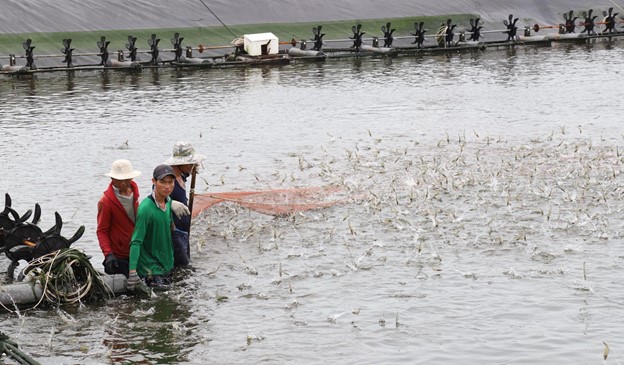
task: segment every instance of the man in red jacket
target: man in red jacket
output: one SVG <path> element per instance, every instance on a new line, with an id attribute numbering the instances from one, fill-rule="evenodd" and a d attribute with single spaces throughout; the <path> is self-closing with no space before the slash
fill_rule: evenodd
<path id="1" fill-rule="evenodd" d="M 128 264 L 130 242 L 134 230 L 139 194 L 138 185 L 132 180 L 142 173 L 133 169 L 130 161 L 121 159 L 113 162 L 109 173 L 104 175 L 111 177 L 111 183 L 98 202 L 97 225 L 97 237 L 103 254 L 105 258 L 103 265 L 107 274 L 124 274 L 127 278 L 129 269 Z"/>

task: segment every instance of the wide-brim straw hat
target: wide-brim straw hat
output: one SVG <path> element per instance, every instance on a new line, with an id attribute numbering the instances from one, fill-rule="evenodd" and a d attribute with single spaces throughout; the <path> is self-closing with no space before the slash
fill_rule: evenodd
<path id="1" fill-rule="evenodd" d="M 200 154 L 196 154 L 194 148 L 190 143 L 186 142 L 179 142 L 174 145 L 173 150 L 173 155 L 163 163 L 172 166 L 178 165 L 197 164 L 203 161 L 207 157 Z"/>
<path id="2" fill-rule="evenodd" d="M 140 171 L 134 170 L 130 161 L 124 159 L 120 159 L 114 161 L 111 166 L 111 171 L 103 175 L 119 180 L 123 180 L 132 179 L 137 177 L 142 174 Z"/>

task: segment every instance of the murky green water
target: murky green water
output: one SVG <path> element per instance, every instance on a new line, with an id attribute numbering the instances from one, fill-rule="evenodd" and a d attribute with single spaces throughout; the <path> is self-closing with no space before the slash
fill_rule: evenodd
<path id="1" fill-rule="evenodd" d="M 621 356 L 623 236 L 623 106 L 619 89 L 623 48 L 617 43 L 610 45 L 525 49 L 437 57 L 339 61 L 255 69 L 40 75 L 33 79 L 0 78 L 1 191 L 10 193 L 20 213 L 39 202 L 43 208 L 42 228 L 52 227 L 54 210 L 63 216 L 67 236 L 84 223 L 88 231 L 74 246 L 88 253 L 97 268 L 102 260 L 95 234 L 96 202 L 108 183 L 103 175 L 116 158 L 129 158 L 143 174 L 137 179 L 143 196 L 148 193 L 150 170 L 167 158 L 174 142 L 187 139 L 207 158 L 196 191 L 205 192 L 339 185 L 354 199 L 346 204 L 280 219 L 226 203 L 215 206 L 193 223 L 193 272 L 182 275 L 174 289 L 149 300 L 120 297 L 103 304 L 1 314 L 0 327 L 41 363 L 372 363 L 507 363 L 512 364 L 595 363 L 602 361 L 604 341 L 611 347 L 609 361 L 623 361 Z"/>

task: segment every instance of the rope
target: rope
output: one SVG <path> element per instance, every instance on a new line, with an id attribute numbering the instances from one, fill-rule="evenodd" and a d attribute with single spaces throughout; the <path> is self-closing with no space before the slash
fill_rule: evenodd
<path id="1" fill-rule="evenodd" d="M 222 20 L 207 6 L 203 0 L 199 0 L 212 14 L 232 35 L 237 38 L 238 38 L 238 36 L 232 32 Z"/>
<path id="2" fill-rule="evenodd" d="M 0 302 L 0 306 L 6 310 L 8 312 L 12 313 L 16 313 L 17 311 L 17 307 L 12 297 L 11 299 L 13 302 L 13 304 L 16 309 L 16 311 L 14 311 L 5 306 L 2 302 Z"/>
<path id="3" fill-rule="evenodd" d="M 20 364 L 25 365 L 40 365 L 40 363 L 32 358 L 30 356 L 18 349 L 18 344 L 15 342 L 10 340 L 9 336 L 0 331 L 0 357 L 3 352 Z"/>
<path id="4" fill-rule="evenodd" d="M 45 297 L 45 295 L 42 295 L 38 302 L 34 307 L 36 307 L 42 302 Z M 44 293 L 47 291 L 48 281 L 47 280 L 45 281 L 44 290 L 43 288 Z M 58 255 L 59 251 L 57 251 L 54 254 L 54 258 L 53 256 L 52 261 L 54 261 Z M 51 269 L 52 269 L 52 265 L 50 265 L 48 272 L 48 277 L 49 277 Z M 49 256 L 47 255 L 46 255 L 44 256 Z"/>
<path id="5" fill-rule="evenodd" d="M 44 299 L 49 303 L 59 304 L 64 303 L 77 303 L 84 299 L 95 300 L 102 298 L 109 298 L 113 296 L 112 290 L 104 283 L 97 272 L 92 266 L 85 254 L 75 249 L 67 248 L 40 257 L 30 262 L 24 273 L 35 272 L 35 277 L 43 284 L 43 294 L 36 306 L 41 304 Z"/>

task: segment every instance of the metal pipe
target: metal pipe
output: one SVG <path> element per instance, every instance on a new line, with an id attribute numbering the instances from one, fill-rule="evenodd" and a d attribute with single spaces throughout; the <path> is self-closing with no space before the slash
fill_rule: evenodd
<path id="1" fill-rule="evenodd" d="M 356 40 L 354 39 L 349 38 L 347 39 L 343 39 L 327 40 L 323 40 L 324 44 L 326 42 L 352 42 Z M 372 41 L 375 37 L 371 38 L 361 38 L 362 41 Z M 383 37 L 381 38 L 376 37 L 378 38 L 376 39 L 383 39 Z"/>
<path id="2" fill-rule="evenodd" d="M 505 33 L 509 31 L 508 29 L 503 29 L 501 30 L 493 30 L 483 31 L 479 32 L 482 34 L 493 33 Z M 472 32 L 464 32 L 467 34 L 472 34 Z"/>
<path id="3" fill-rule="evenodd" d="M 34 55 L 34 58 L 49 58 L 60 57 L 64 57 L 67 55 L 63 54 L 52 54 L 48 55 Z M 99 56 L 103 53 L 84 53 L 80 54 L 72 54 L 72 57 L 89 56 Z M 28 56 L 22 55 L 16 55 L 15 58 L 25 58 Z M 9 57 L 0 57 L 0 59 L 7 59 L 11 57 Z"/>
<path id="4" fill-rule="evenodd" d="M 233 45 L 215 46 L 204 46 L 200 44 L 197 48 L 190 48 L 194 50 L 199 50 L 200 52 L 204 50 L 215 49 L 221 49 L 232 48 L 236 47 Z"/>
<path id="5" fill-rule="evenodd" d="M 17 306 L 32 305 L 37 303 L 43 295 L 43 286 L 38 282 L 17 282 L 19 283 L 8 284 L 0 286 L 0 308 L 5 308 L 11 310 Z M 126 278 L 123 274 L 111 275 L 102 274 L 101 280 L 111 289 L 114 294 L 120 294 L 126 292 Z"/>
<path id="6" fill-rule="evenodd" d="M 413 36 L 398 36 L 392 37 L 396 40 L 405 39 L 413 39 L 416 37 L 412 35 Z"/>
<path id="7" fill-rule="evenodd" d="M 201 52 L 205 50 L 218 49 L 226 49 L 235 47 L 234 45 L 214 46 L 204 46 L 200 45 L 197 47 L 189 47 L 193 50 L 197 50 Z M 47 54 L 39 55 L 35 54 L 34 57 L 35 59 L 44 58 L 60 58 L 67 56 L 64 54 Z M 72 57 L 100 56 L 104 53 L 100 52 L 93 52 L 89 53 L 73 53 Z M 153 50 L 138 50 L 137 53 L 146 54 L 151 53 Z M 175 49 L 159 49 L 160 52 L 175 52 Z M 15 55 L 15 58 L 19 58 L 21 59 L 28 57 L 25 55 Z M 10 59 L 10 56 L 0 56 L 0 59 Z M 106 52 L 110 55 L 119 53 L 116 51 L 112 52 Z"/>

